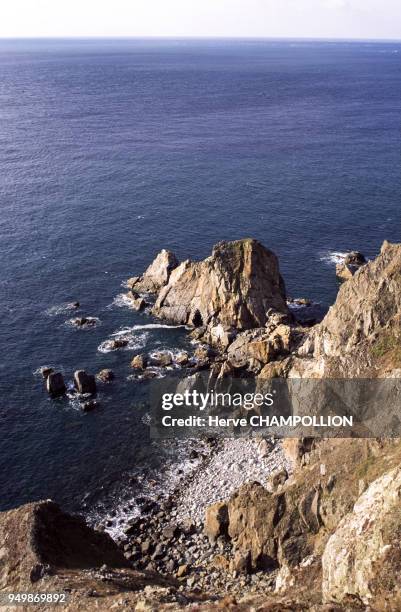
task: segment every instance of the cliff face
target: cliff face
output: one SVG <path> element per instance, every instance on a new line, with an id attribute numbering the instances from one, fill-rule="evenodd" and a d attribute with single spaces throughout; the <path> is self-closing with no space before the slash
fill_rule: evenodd
<path id="1" fill-rule="evenodd" d="M 168 274 L 168 281 L 160 288 L 153 311 L 156 316 L 178 324 L 188 324 L 196 327 L 221 325 L 237 329 L 246 329 L 264 326 L 269 317 L 269 310 L 287 314 L 284 283 L 280 275 L 277 257 L 255 240 L 245 239 L 232 242 L 222 242 L 215 246 L 211 256 L 200 262 L 185 261 Z M 152 284 L 148 269 L 144 276 L 131 286 L 134 291 Z M 150 268 L 154 270 L 160 254 Z"/>
<path id="2" fill-rule="evenodd" d="M 326 376 L 360 377 L 364 375 L 387 375 L 395 368 L 401 366 L 401 354 L 398 348 L 399 339 L 401 335 L 401 245 L 384 242 L 379 256 L 359 269 L 352 278 L 341 285 L 335 304 L 330 309 L 323 321 L 312 329 L 299 353 L 303 357 L 307 357 L 310 361 L 296 362 L 295 366 L 303 376 L 313 372 Z"/>

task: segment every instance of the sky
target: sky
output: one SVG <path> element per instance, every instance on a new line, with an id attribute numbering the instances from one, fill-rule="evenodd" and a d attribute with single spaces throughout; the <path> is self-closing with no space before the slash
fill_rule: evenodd
<path id="1" fill-rule="evenodd" d="M 178 37 L 267 37 L 401 39 L 401 0 L 0 0 L 0 37 L 134 36 L 139 37 L 155 36 Z"/>

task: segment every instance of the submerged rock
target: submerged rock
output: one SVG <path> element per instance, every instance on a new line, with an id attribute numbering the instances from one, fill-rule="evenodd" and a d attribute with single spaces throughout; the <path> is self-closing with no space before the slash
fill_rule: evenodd
<path id="1" fill-rule="evenodd" d="M 98 407 L 99 407 L 100 403 L 96 400 L 89 400 L 80 404 L 81 409 L 85 412 L 89 412 L 93 410 Z"/>
<path id="2" fill-rule="evenodd" d="M 80 328 L 85 327 L 93 327 L 97 325 L 98 321 L 98 319 L 94 317 L 78 317 L 74 319 L 69 320 L 72 326 Z"/>
<path id="3" fill-rule="evenodd" d="M 50 372 L 46 379 L 46 387 L 49 394 L 53 397 L 58 397 L 64 395 L 66 391 L 66 386 L 62 374 L 58 372 Z"/>
<path id="4" fill-rule="evenodd" d="M 75 386 L 77 390 L 80 394 L 96 394 L 96 384 L 95 375 L 89 374 L 84 370 L 77 370 L 74 374 L 74 380 Z"/>
<path id="5" fill-rule="evenodd" d="M 103 369 L 98 373 L 96 377 L 101 381 L 104 382 L 111 382 L 115 377 L 114 372 L 110 369 Z"/>

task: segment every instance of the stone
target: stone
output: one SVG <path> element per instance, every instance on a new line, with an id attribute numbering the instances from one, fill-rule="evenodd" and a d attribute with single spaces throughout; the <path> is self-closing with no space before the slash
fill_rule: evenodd
<path id="1" fill-rule="evenodd" d="M 99 380 L 103 382 L 111 382 L 115 377 L 114 372 L 110 369 L 102 369 L 97 375 L 98 380 Z"/>
<path id="2" fill-rule="evenodd" d="M 397 602 L 401 601 L 401 588 L 399 579 L 401 568 L 401 520 L 400 509 L 401 487 L 401 467 L 399 466 L 377 478 L 357 500 L 352 511 L 342 519 L 326 544 L 322 559 L 323 575 L 322 589 L 324 601 L 328 603 L 334 602 L 343 605 L 356 601 L 376 609 L 385 609 L 381 595 L 388 593 L 397 608 Z"/>
<path id="3" fill-rule="evenodd" d="M 237 329 L 246 329 L 266 325 L 268 308 L 284 313 L 288 312 L 285 297 L 285 287 L 279 272 L 278 261 L 275 255 L 255 240 L 247 239 L 231 242 L 223 242 L 216 245 L 211 256 L 200 262 L 183 262 L 171 274 L 168 284 L 162 288 L 157 297 L 152 314 L 178 324 L 187 324 L 196 327 L 206 326 L 210 329 L 220 324 Z"/>
<path id="4" fill-rule="evenodd" d="M 89 374 L 84 370 L 78 370 L 74 372 L 74 383 L 77 390 L 80 394 L 96 394 L 96 384 L 95 375 Z"/>
<path id="5" fill-rule="evenodd" d="M 144 310 L 146 307 L 146 302 L 144 298 L 134 293 L 129 296 L 131 300 L 131 308 L 139 312 Z"/>
<path id="6" fill-rule="evenodd" d="M 277 490 L 277 489 L 285 483 L 288 478 L 288 474 L 287 469 L 283 468 L 281 469 L 276 471 L 271 475 L 269 479 L 269 483 L 273 491 Z"/>
<path id="7" fill-rule="evenodd" d="M 110 342 L 110 346 L 111 350 L 118 350 L 118 349 L 126 347 L 128 344 L 128 340 L 123 338 L 117 338 L 119 339 L 115 339 Z"/>
<path id="8" fill-rule="evenodd" d="M 206 508 L 205 515 L 204 532 L 208 537 L 210 542 L 215 542 L 219 536 L 227 536 L 228 532 L 228 508 L 226 502 L 218 502 Z"/>
<path id="9" fill-rule="evenodd" d="M 99 320 L 94 317 L 77 317 L 79 318 L 71 319 L 71 324 L 75 326 L 76 327 L 92 327 L 96 325 L 98 321 Z"/>
<path id="10" fill-rule="evenodd" d="M 84 412 L 89 412 L 93 410 L 98 407 L 99 407 L 100 403 L 96 400 L 90 400 L 80 404 L 81 408 Z"/>
<path id="11" fill-rule="evenodd" d="M 189 358 L 189 354 L 185 351 L 181 351 L 176 355 L 174 360 L 177 365 L 184 366 L 184 365 L 188 364 Z"/>
<path id="12" fill-rule="evenodd" d="M 171 273 L 177 267 L 178 262 L 174 254 L 167 250 L 163 249 L 157 256 L 141 277 L 132 277 L 127 283 L 128 286 L 136 292 L 155 293 L 168 283 Z"/>
<path id="13" fill-rule="evenodd" d="M 355 273 L 356 269 L 354 266 L 348 265 L 344 263 L 338 263 L 340 264 L 336 264 L 336 276 L 340 279 L 344 281 L 351 279 Z"/>
<path id="14" fill-rule="evenodd" d="M 173 360 L 172 352 L 168 351 L 159 351 L 151 355 L 151 359 L 152 363 L 158 366 L 162 367 L 166 367 L 172 364 Z"/>
<path id="15" fill-rule="evenodd" d="M 361 252 L 357 251 L 351 251 L 345 256 L 344 263 L 348 265 L 354 265 L 359 266 L 363 265 L 367 263 L 367 261 L 365 257 Z"/>
<path id="16" fill-rule="evenodd" d="M 231 566 L 232 571 L 234 571 L 240 574 L 249 574 L 252 568 L 251 565 L 251 556 L 250 552 L 243 553 L 239 551 L 235 551 Z"/>
<path id="17" fill-rule="evenodd" d="M 188 564 L 183 564 L 179 566 L 177 571 L 176 574 L 177 578 L 180 578 L 186 576 L 188 573 L 190 568 Z"/>
<path id="18" fill-rule="evenodd" d="M 58 372 L 51 372 L 46 379 L 46 388 L 49 394 L 53 397 L 58 397 L 64 395 L 66 391 L 66 386 L 62 374 Z"/>
<path id="19" fill-rule="evenodd" d="M 54 373 L 54 368 L 45 366 L 40 369 L 41 374 L 43 378 L 43 379 L 47 379 L 50 374 Z"/>
<path id="20" fill-rule="evenodd" d="M 133 357 L 133 358 L 131 362 L 131 367 L 135 369 L 144 370 L 147 366 L 148 362 L 148 358 L 147 355 L 143 354 L 138 354 Z"/>

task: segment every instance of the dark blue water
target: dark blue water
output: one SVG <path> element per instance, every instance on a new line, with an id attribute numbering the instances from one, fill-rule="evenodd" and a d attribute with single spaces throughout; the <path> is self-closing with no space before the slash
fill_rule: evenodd
<path id="1" fill-rule="evenodd" d="M 384 239 L 399 241 L 400 177 L 401 43 L 340 43 L 94 40 L 90 41 L 0 41 L 0 289 L 1 324 L 0 503 L 4 509 L 32 499 L 52 497 L 71 508 L 79 507 L 82 492 L 104 490 L 134 465 L 148 461 L 151 453 L 143 417 L 144 387 L 127 381 L 131 352 L 99 353 L 98 345 L 121 327 L 150 323 L 146 317 L 112 305 L 124 279 L 142 271 L 161 247 L 173 249 L 180 258 L 204 258 L 216 241 L 253 235 L 278 254 L 289 295 L 310 297 L 327 305 L 334 300 L 337 289 L 330 253 L 357 248 L 374 257 Z M 74 369 L 112 367 L 118 376 L 115 384 L 101 389 L 101 409 L 85 416 L 65 400 L 49 401 L 34 371 L 43 364 L 55 365 L 70 378 Z M 138 346 L 175 348 L 187 344 L 182 330 L 133 330 Z M 72 300 L 82 302 L 82 313 L 99 317 L 102 325 L 93 330 L 77 331 L 64 324 L 69 315 L 50 308 Z"/>

